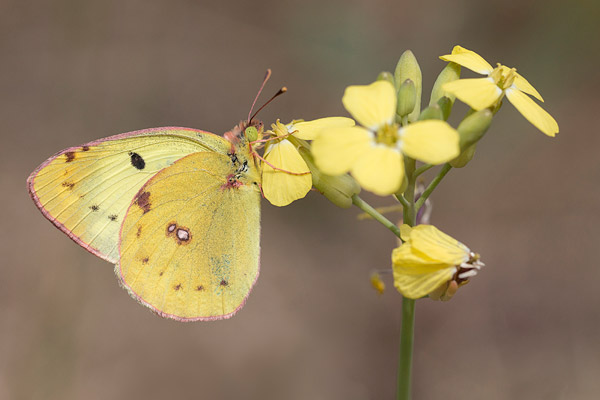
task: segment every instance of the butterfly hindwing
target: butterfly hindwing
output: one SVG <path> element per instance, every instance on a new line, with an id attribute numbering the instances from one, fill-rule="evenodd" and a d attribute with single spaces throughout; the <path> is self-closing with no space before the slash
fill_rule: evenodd
<path id="1" fill-rule="evenodd" d="M 120 261 L 114 270 L 124 286 L 134 298 L 162 316 L 184 321 L 222 319 L 232 316 L 244 303 L 258 276 L 259 266 L 260 194 L 254 167 L 240 163 L 244 157 L 212 152 L 190 154 L 154 176 L 140 189 L 127 213 L 121 230 Z"/>
<path id="2" fill-rule="evenodd" d="M 46 217 L 76 242 L 94 254 L 113 263 L 118 263 L 118 248 L 119 232 L 127 210 L 137 192 L 146 182 L 160 171 L 186 155 L 197 152 L 215 152 L 226 153 L 230 146 L 229 142 L 219 136 L 193 129 L 168 127 L 131 132 L 88 143 L 84 145 L 67 149 L 50 158 L 34 171 L 28 179 L 28 186 L 31 197 Z"/>

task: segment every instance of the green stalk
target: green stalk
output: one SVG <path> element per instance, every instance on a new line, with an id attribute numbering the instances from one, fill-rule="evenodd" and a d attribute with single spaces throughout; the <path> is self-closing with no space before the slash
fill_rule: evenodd
<path id="1" fill-rule="evenodd" d="M 415 306 L 415 300 L 403 297 L 402 308 L 402 321 L 400 343 L 397 382 L 397 400 L 410 400 L 411 396 L 411 377 L 414 334 Z M 407 157 L 405 165 L 408 181 L 408 185 L 404 195 L 408 203 L 404 208 L 404 222 L 410 226 L 414 226 L 416 222 L 415 193 L 415 183 L 417 176 L 415 169 L 416 164 L 415 160 Z"/>
<path id="2" fill-rule="evenodd" d="M 398 377 L 397 400 L 409 400 L 411 397 L 411 374 L 414 334 L 415 304 L 415 300 L 403 297 L 402 306 L 402 321 L 399 358 L 398 371 Z"/>
<path id="3" fill-rule="evenodd" d="M 425 202 L 430 195 L 445 176 L 453 167 L 447 162 L 442 168 L 438 174 L 430 183 L 423 193 L 419 198 L 415 204 L 416 211 L 418 211 Z"/>
<path id="4" fill-rule="evenodd" d="M 379 222 L 391 231 L 398 237 L 400 237 L 400 229 L 394 223 L 390 221 L 377 211 L 371 206 L 363 200 L 357 195 L 353 195 L 352 200 L 353 204 Z"/>

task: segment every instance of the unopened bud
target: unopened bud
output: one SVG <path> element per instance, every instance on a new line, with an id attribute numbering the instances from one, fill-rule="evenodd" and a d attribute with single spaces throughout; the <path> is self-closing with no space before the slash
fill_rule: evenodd
<path id="1" fill-rule="evenodd" d="M 476 144 L 472 144 L 472 145 L 468 147 L 463 151 L 461 153 L 459 156 L 449 162 L 450 165 L 454 168 L 461 168 L 465 166 L 471 161 L 474 156 L 476 148 Z"/>
<path id="2" fill-rule="evenodd" d="M 378 75 L 377 80 L 378 81 L 384 80 L 389 82 L 393 85 L 395 85 L 394 81 L 394 77 L 392 73 L 388 71 L 383 71 Z"/>
<path id="3" fill-rule="evenodd" d="M 419 121 L 426 120 L 436 119 L 439 120 L 443 120 L 443 113 L 439 105 L 435 104 L 432 106 L 430 106 L 424 109 L 421 113 L 419 117 Z"/>
<path id="4" fill-rule="evenodd" d="M 437 104 L 439 99 L 443 97 L 448 97 L 450 100 L 452 105 L 455 99 L 455 96 L 448 93 L 443 90 L 442 86 L 446 83 L 459 79 L 461 71 L 461 66 L 453 62 L 449 62 L 446 66 L 441 72 L 438 76 L 435 82 L 432 90 L 429 105 Z"/>
<path id="5" fill-rule="evenodd" d="M 402 117 L 409 115 L 414 110 L 416 103 L 416 91 L 414 83 L 411 79 L 406 79 L 400 86 L 398 92 L 397 111 L 396 111 L 399 116 Z"/>
<path id="6" fill-rule="evenodd" d="M 352 197 L 356 194 L 360 193 L 360 187 L 356 181 L 350 175 L 346 174 L 335 176 L 323 174 L 316 166 L 308 147 L 299 147 L 299 152 L 311 172 L 314 187 L 329 200 L 336 205 L 342 208 L 350 208 L 352 205 Z"/>
<path id="7" fill-rule="evenodd" d="M 457 128 L 460 138 L 459 144 L 461 151 L 463 151 L 480 140 L 483 136 L 491 124 L 493 114 L 489 109 L 485 109 L 475 112 L 468 116 L 461 122 Z"/>
<path id="8" fill-rule="evenodd" d="M 445 96 L 442 96 L 437 102 L 437 104 L 440 108 L 442 112 L 443 118 L 443 120 L 448 120 L 449 117 L 452 109 L 453 104 L 452 100 Z"/>
<path id="9" fill-rule="evenodd" d="M 403 84 L 408 78 L 413 82 L 416 94 L 415 101 L 415 105 L 413 111 L 408 116 L 408 120 L 412 122 L 416 121 L 420 113 L 420 109 L 422 86 L 422 74 L 418 63 L 413 53 L 409 50 L 406 50 L 401 56 L 398 62 L 395 70 L 394 77 L 396 84 Z"/>

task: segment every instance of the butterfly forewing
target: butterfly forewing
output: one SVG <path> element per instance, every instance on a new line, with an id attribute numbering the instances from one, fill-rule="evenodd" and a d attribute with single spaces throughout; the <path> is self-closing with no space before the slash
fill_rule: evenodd
<path id="1" fill-rule="evenodd" d="M 206 132 L 184 128 L 157 128 L 122 134 L 64 150 L 48 160 L 32 173 L 28 180 L 29 192 L 36 204 L 47 218 L 79 244 L 91 252 L 108 261 L 117 263 L 119 232 L 127 210 L 137 192 L 152 176 L 186 155 L 197 152 L 227 152 L 231 145 L 225 139 Z"/>
<path id="2" fill-rule="evenodd" d="M 121 230 L 120 264 L 116 266 L 116 272 L 125 287 L 133 297 L 162 316 L 184 321 L 220 319 L 229 317 L 242 307 L 258 276 L 259 268 L 260 192 L 252 175 L 257 176 L 252 165 L 249 172 L 240 174 L 239 163 L 245 157 L 205 152 L 186 156 L 158 173 L 140 189 L 128 211 Z"/>

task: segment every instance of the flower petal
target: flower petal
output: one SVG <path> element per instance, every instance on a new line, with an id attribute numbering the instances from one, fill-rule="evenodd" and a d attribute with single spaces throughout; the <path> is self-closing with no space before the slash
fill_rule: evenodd
<path id="1" fill-rule="evenodd" d="M 493 70 L 493 67 L 484 59 L 481 56 L 474 52 L 457 45 L 452 49 L 452 54 L 448 55 L 440 56 L 442 60 L 456 63 L 480 74 L 487 75 Z"/>
<path id="2" fill-rule="evenodd" d="M 417 121 L 400 130 L 401 134 L 402 152 L 412 158 L 434 165 L 443 163 L 452 160 L 460 154 L 459 139 L 459 135 L 457 131 L 444 121 L 436 120 Z"/>
<path id="3" fill-rule="evenodd" d="M 443 90 L 455 95 L 459 99 L 477 111 L 491 106 L 498 100 L 502 93 L 502 90 L 489 78 L 476 78 L 474 79 L 461 79 L 446 83 L 442 87 Z"/>
<path id="4" fill-rule="evenodd" d="M 377 81 L 369 85 L 362 85 L 350 86 L 346 88 L 342 101 L 348 112 L 362 125 L 374 131 L 381 125 L 392 123 L 395 117 L 396 105 L 396 93 L 393 85 L 388 81 Z"/>
<path id="5" fill-rule="evenodd" d="M 553 137 L 560 131 L 557 123 L 553 117 L 544 110 L 528 96 L 516 89 L 510 88 L 506 90 L 506 96 L 508 99 L 527 120 L 547 135 Z"/>
<path id="6" fill-rule="evenodd" d="M 288 129 L 290 132 L 297 131 L 294 136 L 300 139 L 309 140 L 314 140 L 322 130 L 338 127 L 350 127 L 355 125 L 354 120 L 346 117 L 328 117 L 309 121 L 298 122 L 291 124 Z"/>
<path id="7" fill-rule="evenodd" d="M 296 200 L 304 197 L 312 187 L 312 179 L 311 174 L 299 175 L 294 175 L 275 169 L 263 162 L 262 183 L 262 188 L 265 196 L 274 206 L 285 206 Z M 289 172 L 299 173 L 308 172 L 308 167 L 292 143 L 285 139 L 277 143 L 273 143 L 269 144 L 264 157 L 267 161 L 276 167 Z"/>
<path id="8" fill-rule="evenodd" d="M 452 266 L 432 273 L 427 273 L 415 275 L 409 275 L 401 273 L 395 268 L 393 269 L 394 281 L 394 285 L 401 294 L 405 297 L 413 299 L 417 299 L 425 296 L 432 292 L 440 286 L 450 280 L 456 271 L 456 267 Z"/>
<path id="9" fill-rule="evenodd" d="M 332 128 L 321 132 L 312 143 L 311 150 L 318 168 L 327 175 L 339 175 L 348 172 L 361 154 L 368 150 L 373 140 L 372 133 L 361 127 L 348 127 L 346 128 Z"/>
<path id="10" fill-rule="evenodd" d="M 543 98 L 535 88 L 520 74 L 516 73 L 516 76 L 513 84 L 516 88 L 525 93 L 531 95 L 542 102 L 544 102 Z"/>
<path id="11" fill-rule="evenodd" d="M 384 145 L 373 145 L 358 158 L 351 170 L 352 174 L 361 186 L 367 190 L 379 195 L 389 195 L 397 192 L 400 188 L 404 175 L 404 167 L 402 155 L 396 150 Z"/>
<path id="12" fill-rule="evenodd" d="M 401 239 L 405 242 L 409 240 L 411 232 L 412 232 L 412 227 L 406 224 L 402 224 L 400 227 Z"/>
<path id="13" fill-rule="evenodd" d="M 458 265 L 469 260 L 470 255 L 470 251 L 466 246 L 450 236 L 441 231 L 432 225 L 419 225 L 414 227 L 411 233 L 411 246 L 431 258 L 450 265 Z"/>
<path id="14" fill-rule="evenodd" d="M 408 241 L 397 248 L 393 249 L 392 256 L 392 261 L 393 267 L 404 274 L 412 275 L 426 273 L 430 273 L 455 265 L 442 262 L 438 260 L 428 257 L 428 255 L 415 249 Z"/>

